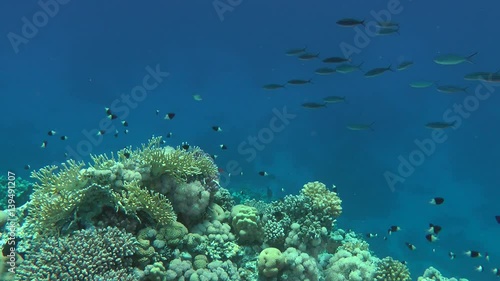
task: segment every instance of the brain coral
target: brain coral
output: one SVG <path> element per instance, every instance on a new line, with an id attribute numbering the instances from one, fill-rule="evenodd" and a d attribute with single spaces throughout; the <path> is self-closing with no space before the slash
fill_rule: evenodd
<path id="1" fill-rule="evenodd" d="M 323 210 L 329 214 L 334 217 L 338 217 L 342 214 L 341 200 L 334 191 L 329 191 L 323 183 L 317 181 L 313 182 L 310 182 L 304 185 L 302 191 L 301 189 L 301 194 L 311 199 L 314 208 L 318 209 Z"/>

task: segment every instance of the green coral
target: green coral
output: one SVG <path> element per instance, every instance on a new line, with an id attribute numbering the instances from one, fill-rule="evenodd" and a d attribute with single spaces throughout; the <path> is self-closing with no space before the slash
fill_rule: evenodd
<path id="1" fill-rule="evenodd" d="M 410 273 L 406 265 L 398 261 L 394 260 L 390 257 L 386 257 L 379 262 L 377 267 L 377 271 L 375 273 L 375 280 L 380 281 L 411 281 Z"/>
<path id="2" fill-rule="evenodd" d="M 137 211 L 144 211 L 150 215 L 159 225 L 168 225 L 176 220 L 176 215 L 170 202 L 165 196 L 152 190 L 148 190 L 147 188 L 140 188 L 139 181 L 135 180 L 133 181 L 124 183 L 124 191 L 114 194 L 117 206 L 123 210 L 127 214 L 131 214 L 137 216 Z"/>
<path id="3" fill-rule="evenodd" d="M 85 196 L 89 188 L 85 188 L 88 180 L 79 173 L 85 163 L 69 160 L 65 163 L 63 163 L 61 168 L 53 165 L 45 167 L 37 171 L 32 172 L 31 177 L 40 181 L 34 184 L 34 189 L 29 206 L 29 211 L 28 222 L 32 224 L 35 232 L 48 232 L 57 233 L 60 226 L 72 213 Z M 59 172 L 54 172 L 59 169 Z"/>
<path id="4" fill-rule="evenodd" d="M 184 183 L 196 180 L 202 180 L 205 178 L 212 178 L 217 177 L 218 173 L 217 167 L 211 158 L 198 147 L 194 147 L 190 150 L 186 150 L 180 147 L 174 149 L 170 147 L 161 147 L 161 137 L 157 137 L 150 140 L 148 144 L 143 146 L 142 150 L 136 152 L 143 163 L 148 163 L 151 167 L 151 173 L 153 177 L 157 177 L 166 174 L 174 178 L 177 183 Z"/>

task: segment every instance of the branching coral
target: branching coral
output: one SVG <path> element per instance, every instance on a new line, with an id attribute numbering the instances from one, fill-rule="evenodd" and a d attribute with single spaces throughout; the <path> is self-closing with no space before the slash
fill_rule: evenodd
<path id="1" fill-rule="evenodd" d="M 61 223 L 70 216 L 79 203 L 85 196 L 89 188 L 86 188 L 87 180 L 80 172 L 85 163 L 69 160 L 62 164 L 62 168 L 56 174 L 57 166 L 48 166 L 36 171 L 32 172 L 32 177 L 38 180 L 34 185 L 34 190 L 29 207 L 29 213 L 28 222 L 32 224 L 35 231 L 40 232 L 57 233 Z"/>
<path id="2" fill-rule="evenodd" d="M 407 267 L 402 263 L 398 261 L 394 260 L 390 257 L 386 257 L 379 262 L 377 266 L 377 270 L 375 273 L 375 280 L 380 281 L 411 281 L 410 273 Z"/>
<path id="3" fill-rule="evenodd" d="M 137 215 L 137 212 L 142 210 L 149 214 L 159 225 L 167 225 L 176 220 L 176 215 L 169 200 L 163 195 L 146 188 L 141 188 L 138 181 L 137 180 L 130 182 L 126 182 L 124 185 L 124 190 L 120 193 L 114 193 L 115 197 L 116 203 L 126 214 Z"/>
<path id="4" fill-rule="evenodd" d="M 132 235 L 115 228 L 108 227 L 104 229 L 76 231 L 73 235 L 56 238 L 52 237 L 39 241 L 33 249 L 29 251 L 26 258 L 17 270 L 17 277 L 21 280 L 112 280 L 120 281 L 123 280 L 137 280 L 131 272 L 132 256 L 137 248 L 137 242 Z"/>
<path id="5" fill-rule="evenodd" d="M 175 179 L 178 183 L 189 182 L 196 180 L 216 179 L 218 176 L 218 169 L 210 156 L 202 151 L 199 147 L 194 147 L 190 150 L 186 150 L 180 147 L 173 149 L 170 147 L 160 147 L 161 137 L 152 138 L 148 144 L 143 146 L 141 150 L 135 152 L 142 162 L 151 166 L 151 173 L 154 178 L 166 173 Z"/>
<path id="6" fill-rule="evenodd" d="M 342 214 L 341 200 L 334 191 L 329 191 L 323 183 L 317 181 L 313 182 L 310 182 L 304 185 L 302 191 L 301 189 L 301 194 L 311 199 L 313 206 L 317 209 L 323 210 L 327 213 L 334 217 L 338 217 Z"/>

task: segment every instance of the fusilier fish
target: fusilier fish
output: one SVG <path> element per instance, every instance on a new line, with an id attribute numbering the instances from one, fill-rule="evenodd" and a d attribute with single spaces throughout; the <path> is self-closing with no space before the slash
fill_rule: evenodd
<path id="1" fill-rule="evenodd" d="M 424 125 L 428 128 L 433 129 L 445 129 L 453 127 L 457 123 L 455 122 L 431 122 Z"/>
<path id="2" fill-rule="evenodd" d="M 445 65 L 454 65 L 459 64 L 464 62 L 473 63 L 471 59 L 476 55 L 477 55 L 477 52 L 474 53 L 468 56 L 463 56 L 455 54 L 445 54 L 437 56 L 434 58 L 434 62 L 438 64 Z"/>
<path id="3" fill-rule="evenodd" d="M 392 71 L 391 66 L 389 66 L 385 68 L 375 68 L 371 70 L 370 70 L 363 75 L 366 77 L 374 77 L 382 74 L 387 71 Z"/>

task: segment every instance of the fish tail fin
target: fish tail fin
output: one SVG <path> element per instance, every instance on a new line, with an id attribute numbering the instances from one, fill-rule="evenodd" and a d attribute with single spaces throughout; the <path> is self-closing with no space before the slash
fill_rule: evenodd
<path id="1" fill-rule="evenodd" d="M 348 104 L 349 104 L 348 99 L 347 101 L 346 96 L 344 96 L 342 97 L 345 103 Z"/>
<path id="2" fill-rule="evenodd" d="M 312 79 L 312 78 L 308 80 L 308 84 L 309 83 L 313 84 Z"/>
<path id="3" fill-rule="evenodd" d="M 474 53 L 468 56 L 467 56 L 466 60 L 467 58 L 467 62 L 474 64 L 472 63 L 475 63 L 471 60 L 476 54 L 477 56 L 478 52 L 474 52 Z"/>
<path id="4" fill-rule="evenodd" d="M 361 62 L 358 66 L 357 64 L 357 68 L 362 71 L 363 71 L 361 67 L 364 63 L 365 62 Z"/>
<path id="5" fill-rule="evenodd" d="M 451 123 L 451 127 L 455 129 L 455 124 L 456 126 L 457 121 L 454 121 Z"/>
<path id="6" fill-rule="evenodd" d="M 368 127 L 369 127 L 371 131 L 375 131 L 373 128 L 373 126 L 375 122 L 374 120 L 372 123 L 370 123 Z"/>
<path id="7" fill-rule="evenodd" d="M 389 71 L 394 72 L 394 70 L 392 68 L 392 64 L 390 64 L 387 68 Z"/>

